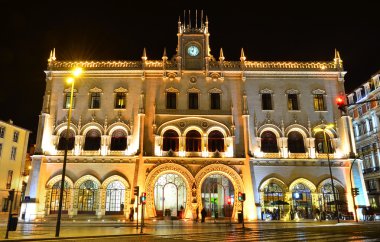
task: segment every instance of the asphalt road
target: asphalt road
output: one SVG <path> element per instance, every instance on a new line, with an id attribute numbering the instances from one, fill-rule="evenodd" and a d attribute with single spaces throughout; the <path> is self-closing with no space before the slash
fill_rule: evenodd
<path id="1" fill-rule="evenodd" d="M 147 223 L 143 230 L 143 234 L 140 234 L 140 228 L 137 230 L 134 224 L 126 223 L 77 223 L 73 222 L 69 223 L 64 223 L 61 228 L 61 236 L 58 240 L 71 241 L 91 242 L 98 241 L 205 241 L 380 241 L 380 222 L 359 223 L 347 222 L 337 224 L 333 222 L 254 222 L 245 224 L 245 229 L 242 229 L 241 224 L 215 223 L 211 222 L 205 223 L 197 223 L 181 221 L 169 222 L 160 221 L 156 222 Z M 9 240 L 26 241 L 56 241 L 55 234 L 55 222 L 43 223 L 19 224 L 17 231 L 9 233 Z M 5 234 L 5 224 L 0 224 L 0 238 L 3 239 Z"/>

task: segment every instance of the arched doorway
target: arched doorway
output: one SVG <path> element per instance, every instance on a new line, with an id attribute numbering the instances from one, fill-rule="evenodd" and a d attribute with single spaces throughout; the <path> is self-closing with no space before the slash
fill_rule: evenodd
<path id="1" fill-rule="evenodd" d="M 120 151 L 121 150 L 125 150 L 127 147 L 127 133 L 122 129 L 116 129 L 112 134 L 111 141 L 110 150 Z"/>
<path id="2" fill-rule="evenodd" d="M 98 186 L 94 181 L 90 180 L 86 180 L 86 181 L 82 183 L 79 187 L 78 194 L 78 214 L 94 214 L 96 210 L 96 206 L 98 199 Z"/>
<path id="3" fill-rule="evenodd" d="M 285 198 L 283 189 L 277 184 L 272 182 L 266 185 L 263 190 L 263 200 L 264 208 L 263 213 L 266 217 L 262 217 L 263 220 L 267 218 L 267 216 L 270 216 L 270 218 L 276 220 L 280 220 L 283 215 L 284 215 L 287 210 L 288 212 L 289 203 L 283 200 L 285 199 Z"/>
<path id="4" fill-rule="evenodd" d="M 312 197 L 310 188 L 301 183 L 297 183 L 294 187 L 292 191 L 292 201 L 293 199 L 292 208 L 295 213 L 296 212 L 299 218 L 312 218 Z"/>
<path id="5" fill-rule="evenodd" d="M 203 208 L 205 208 L 207 212 L 207 216 L 216 218 L 221 217 L 229 217 L 231 216 L 235 198 L 234 195 L 234 188 L 232 183 L 226 176 L 219 174 L 212 174 L 205 179 L 202 185 L 201 190 L 201 195 Z M 231 200 L 231 206 L 229 206 L 227 202 L 229 197 Z"/>
<path id="6" fill-rule="evenodd" d="M 276 135 L 272 132 L 270 131 L 266 131 L 261 134 L 261 151 L 267 153 L 276 153 L 278 152 L 277 139 Z"/>
<path id="7" fill-rule="evenodd" d="M 65 150 L 67 144 L 67 149 L 70 150 L 74 149 L 75 139 L 75 134 L 73 130 L 69 130 L 68 141 L 66 139 L 66 134 L 67 130 L 65 130 L 60 134 L 59 141 L 57 146 L 57 150 Z"/>
<path id="8" fill-rule="evenodd" d="M 208 151 L 210 152 L 214 152 L 218 151 L 220 152 L 224 152 L 224 138 L 223 134 L 219 131 L 217 130 L 213 130 L 215 131 L 211 131 L 208 136 Z"/>
<path id="9" fill-rule="evenodd" d="M 183 218 L 184 213 L 186 206 L 186 184 L 184 180 L 181 176 L 171 173 L 160 175 L 160 177 L 157 180 L 154 187 L 154 202 L 156 210 L 157 217 L 168 216 L 173 216 Z"/>
<path id="10" fill-rule="evenodd" d="M 113 181 L 107 186 L 106 193 L 106 215 L 111 214 L 122 214 L 124 213 L 123 208 L 124 210 L 125 192 L 125 187 L 123 183 L 119 181 Z"/>
<path id="11" fill-rule="evenodd" d="M 305 153 L 305 148 L 303 136 L 299 132 L 295 131 L 293 131 L 288 134 L 288 148 L 289 152 L 294 153 Z"/>
<path id="12" fill-rule="evenodd" d="M 58 181 L 52 186 L 50 196 L 50 202 L 49 204 L 50 214 L 53 214 L 58 213 L 59 208 L 60 192 L 61 185 L 61 181 Z M 70 203 L 70 188 L 69 184 L 65 179 L 64 183 L 64 187 L 62 201 L 62 213 L 67 213 Z"/>

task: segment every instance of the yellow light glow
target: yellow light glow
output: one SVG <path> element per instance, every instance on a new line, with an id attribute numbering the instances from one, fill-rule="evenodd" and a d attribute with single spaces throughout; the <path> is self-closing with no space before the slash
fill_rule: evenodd
<path id="1" fill-rule="evenodd" d="M 31 170 L 32 168 L 32 166 L 28 166 L 28 169 Z"/>
<path id="2" fill-rule="evenodd" d="M 82 68 L 78 67 L 74 69 L 73 72 L 73 76 L 76 77 L 80 76 L 82 73 Z"/>
<path id="3" fill-rule="evenodd" d="M 68 84 L 72 84 L 70 83 L 74 82 L 74 78 L 70 77 L 68 78 L 66 79 L 68 80 L 66 80 Z"/>

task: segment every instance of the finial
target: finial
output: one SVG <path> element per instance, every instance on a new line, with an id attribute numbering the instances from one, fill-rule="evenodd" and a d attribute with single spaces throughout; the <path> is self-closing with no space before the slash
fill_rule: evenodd
<path id="1" fill-rule="evenodd" d="M 241 48 L 241 55 L 240 59 L 243 63 L 246 59 L 246 58 L 244 54 L 244 50 L 245 49 Z"/>
<path id="2" fill-rule="evenodd" d="M 206 20 L 205 22 L 208 26 L 208 16 L 206 14 Z"/>
<path id="3" fill-rule="evenodd" d="M 168 59 L 166 51 L 166 48 L 164 48 L 164 50 L 162 58 L 165 62 L 167 59 Z"/>
<path id="4" fill-rule="evenodd" d="M 48 62 L 55 61 L 56 60 L 55 53 L 55 49 L 54 47 L 52 51 L 51 49 L 50 55 L 48 61 Z"/>
<path id="5" fill-rule="evenodd" d="M 337 66 L 338 64 L 340 68 L 341 66 L 343 61 L 342 60 L 340 57 L 340 55 L 339 50 L 338 52 L 336 48 L 335 50 L 334 61 Z"/>
<path id="6" fill-rule="evenodd" d="M 220 48 L 220 52 L 219 61 L 224 61 L 225 58 L 223 54 L 223 50 L 224 49 Z"/>
<path id="7" fill-rule="evenodd" d="M 147 60 L 146 49 L 145 47 L 143 50 L 143 53 L 142 60 L 145 61 Z"/>

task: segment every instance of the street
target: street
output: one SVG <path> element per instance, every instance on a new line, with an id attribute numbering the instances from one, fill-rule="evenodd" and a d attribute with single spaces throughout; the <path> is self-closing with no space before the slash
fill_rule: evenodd
<path id="1" fill-rule="evenodd" d="M 211 220 L 204 223 L 195 223 L 191 221 L 162 221 L 148 220 L 142 234 L 140 228 L 136 230 L 136 225 L 129 222 L 98 222 L 84 221 L 78 222 L 74 220 L 62 224 L 60 237 L 59 239 L 67 241 L 173 241 L 171 240 L 180 241 L 379 241 L 380 235 L 380 223 L 376 222 L 358 223 L 344 221 L 338 224 L 334 221 L 330 221 L 316 222 L 312 221 L 296 222 L 280 222 L 276 221 L 268 222 L 246 222 L 243 230 L 241 224 L 224 222 L 215 222 Z M 19 223 L 17 231 L 9 233 L 9 240 L 46 241 L 54 241 L 55 227 L 54 221 L 46 221 L 41 223 Z M 4 238 L 6 226 L 3 222 L 0 225 L 0 230 L 1 242 Z"/>

